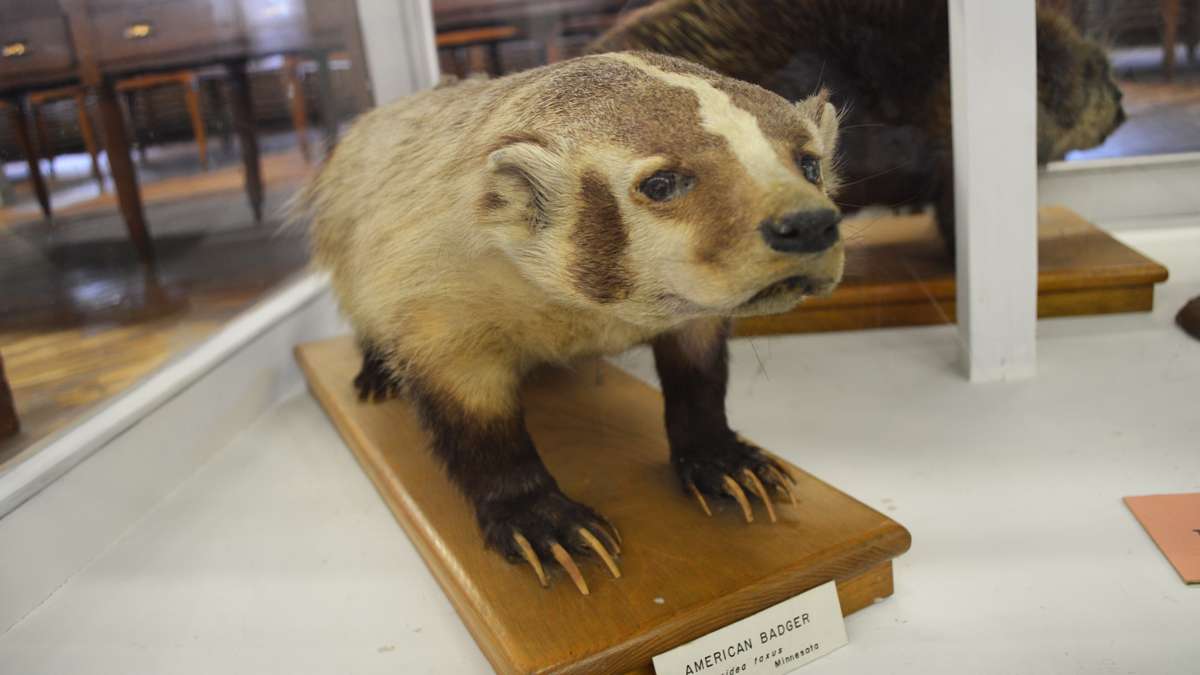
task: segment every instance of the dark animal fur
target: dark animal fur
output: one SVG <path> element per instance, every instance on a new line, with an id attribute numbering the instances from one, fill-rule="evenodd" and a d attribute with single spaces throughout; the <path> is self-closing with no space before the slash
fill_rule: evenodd
<path id="1" fill-rule="evenodd" d="M 671 461 L 683 485 L 694 484 L 703 494 L 724 495 L 723 476 L 738 477 L 744 469 L 750 469 L 768 485 L 775 480 L 763 471 L 769 465 L 785 471 L 757 448 L 742 441 L 729 427 L 726 414 L 725 401 L 728 378 L 728 351 L 729 321 L 722 324 L 706 353 L 698 358 L 683 348 L 677 334 L 669 333 L 658 337 L 653 344 L 656 368 L 663 391 L 666 429 L 671 451 Z"/>
<path id="2" fill-rule="evenodd" d="M 382 352 L 369 344 L 365 344 L 360 347 L 363 354 L 363 362 L 360 371 L 354 379 L 354 384 L 360 401 L 371 401 L 378 402 L 401 395 L 403 389 L 401 379 L 387 366 L 386 359 Z"/>
<path id="3" fill-rule="evenodd" d="M 464 411 L 456 401 L 418 383 L 410 383 L 409 390 L 425 426 L 432 436 L 432 449 L 464 496 L 471 502 L 486 545 L 515 561 L 522 556 L 512 536 L 514 530 L 524 535 L 541 558 L 552 559 L 551 546 L 556 542 L 575 553 L 589 556 L 590 551 L 578 531 L 584 527 L 603 540 L 612 541 L 611 524 L 592 509 L 565 496 L 543 463 L 525 427 L 523 411 L 519 409 L 506 418 L 483 420 Z"/>
<path id="4" fill-rule="evenodd" d="M 363 366 L 354 381 L 360 401 L 379 402 L 406 394 L 415 404 L 424 426 L 431 435 L 433 453 L 444 465 L 450 477 L 472 505 L 486 545 L 514 561 L 520 559 L 520 552 L 511 536 L 514 529 L 523 533 L 541 558 L 552 559 L 550 545 L 556 541 L 575 554 L 586 556 L 593 554 L 577 532 L 583 526 L 606 542 L 612 542 L 611 524 L 595 511 L 566 497 L 541 460 L 525 427 L 522 410 L 504 419 L 482 420 L 467 413 L 451 398 L 438 394 L 415 378 L 403 380 L 389 369 L 381 351 L 369 344 L 362 344 Z"/>

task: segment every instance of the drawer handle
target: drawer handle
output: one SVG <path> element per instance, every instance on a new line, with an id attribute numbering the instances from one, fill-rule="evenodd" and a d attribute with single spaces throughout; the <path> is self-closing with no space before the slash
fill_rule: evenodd
<path id="1" fill-rule="evenodd" d="M 126 27 L 123 32 L 123 36 L 128 40 L 134 40 L 143 39 L 151 36 L 153 32 L 153 27 L 151 23 L 147 22 L 136 22 Z"/>
<path id="2" fill-rule="evenodd" d="M 4 44 L 2 48 L 2 54 L 4 58 L 13 58 L 25 55 L 28 51 L 27 42 L 23 41 L 16 41 Z"/>

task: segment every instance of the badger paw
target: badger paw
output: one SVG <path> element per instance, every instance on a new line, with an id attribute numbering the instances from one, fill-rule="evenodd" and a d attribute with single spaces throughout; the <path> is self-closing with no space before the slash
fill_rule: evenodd
<path id="1" fill-rule="evenodd" d="M 622 576 L 614 558 L 620 554 L 620 535 L 608 520 L 590 508 L 571 500 L 556 489 L 550 489 L 516 499 L 486 503 L 478 509 L 478 518 L 487 545 L 516 563 L 525 562 L 532 568 L 541 586 L 548 587 L 549 583 L 546 567 L 556 564 L 562 568 L 582 595 L 589 595 L 589 588 L 572 555 L 599 558 L 615 579 Z"/>
<path id="2" fill-rule="evenodd" d="M 402 393 L 402 384 L 399 378 L 395 376 L 378 352 L 370 348 L 364 348 L 363 364 L 353 382 L 360 402 L 380 402 L 397 397 Z"/>
<path id="3" fill-rule="evenodd" d="M 672 452 L 672 462 L 684 487 L 696 500 L 707 516 L 713 514 L 705 497 L 730 498 L 737 502 L 747 523 L 753 522 L 753 510 L 747 493 L 761 501 L 771 522 L 778 520 L 768 488 L 772 488 L 789 499 L 792 506 L 796 506 L 796 483 L 788 470 L 779 462 L 754 445 L 731 433 L 726 439 L 707 444 L 703 447 L 686 449 Z"/>

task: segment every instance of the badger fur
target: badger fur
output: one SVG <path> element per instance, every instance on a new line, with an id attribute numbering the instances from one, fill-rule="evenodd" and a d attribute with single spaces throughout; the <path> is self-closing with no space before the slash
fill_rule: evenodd
<path id="1" fill-rule="evenodd" d="M 641 49 L 682 57 L 736 78 L 759 84 L 793 101 L 805 97 L 821 87 L 829 87 L 835 106 L 844 111 L 842 148 L 845 188 L 838 198 L 847 210 L 866 205 L 917 208 L 934 203 L 940 231 L 953 252 L 954 224 L 947 3 L 943 0 L 662 0 L 628 15 L 590 48 L 594 52 Z M 1068 19 L 1050 9 L 1037 12 L 1038 86 L 1038 162 L 1043 163 L 1064 157 L 1068 151 L 1099 145 L 1124 119 L 1120 92 L 1111 79 L 1109 64 L 1101 46 L 1080 36 Z"/>
<path id="2" fill-rule="evenodd" d="M 844 258 L 832 199 L 838 116 L 823 95 L 794 104 L 774 94 L 677 58 L 633 53 L 584 57 L 494 80 L 472 79 L 416 95 L 370 112 L 356 122 L 298 201 L 309 216 L 315 264 L 329 270 L 334 291 L 364 350 L 363 368 L 356 380 L 363 398 L 402 392 L 414 402 L 431 434 L 434 451 L 474 508 L 485 544 L 512 559 L 527 559 L 544 582 L 541 564 L 557 560 L 586 589 L 567 553 L 596 552 L 608 563 L 619 538 L 603 516 L 564 495 L 541 461 L 525 427 L 518 390 L 523 377 L 536 367 L 652 343 L 663 387 L 671 460 L 684 486 L 707 508 L 705 497 L 745 499 L 745 489 L 760 497 L 774 517 L 764 485 L 787 492 L 791 484 L 780 466 L 728 429 L 724 409 L 728 321 L 731 316 L 787 310 L 808 295 L 828 292 L 840 279 Z"/>

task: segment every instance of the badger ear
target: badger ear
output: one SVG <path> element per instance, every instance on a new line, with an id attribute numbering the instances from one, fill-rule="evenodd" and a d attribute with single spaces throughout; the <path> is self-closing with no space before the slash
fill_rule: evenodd
<path id="1" fill-rule="evenodd" d="M 836 149 L 839 125 L 839 113 L 829 100 L 829 93 L 827 89 L 821 89 L 818 93 L 811 97 L 798 101 L 796 105 L 800 112 L 815 125 L 825 156 L 831 157 Z"/>
<path id="2" fill-rule="evenodd" d="M 499 191 L 511 193 L 504 195 L 510 203 L 527 203 L 529 224 L 535 229 L 547 226 L 552 222 L 549 211 L 562 202 L 561 198 L 565 189 L 566 173 L 562 160 L 544 145 L 538 142 L 524 140 L 510 143 L 491 152 L 488 157 L 489 172 L 501 180 L 497 181 Z"/>

